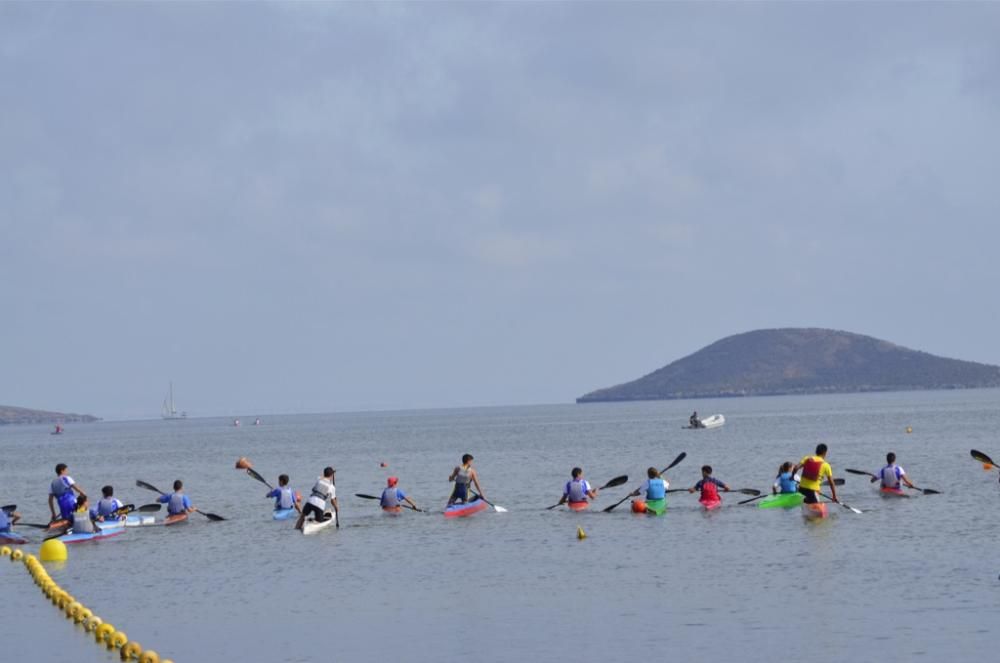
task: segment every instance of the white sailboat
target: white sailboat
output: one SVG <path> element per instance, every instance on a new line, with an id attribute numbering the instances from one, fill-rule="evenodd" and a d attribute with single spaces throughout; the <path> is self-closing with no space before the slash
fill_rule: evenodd
<path id="1" fill-rule="evenodd" d="M 161 411 L 161 415 L 164 420 L 182 419 L 186 418 L 186 412 L 178 413 L 174 404 L 172 386 L 172 380 L 169 386 L 169 391 L 168 396 L 164 399 Z"/>

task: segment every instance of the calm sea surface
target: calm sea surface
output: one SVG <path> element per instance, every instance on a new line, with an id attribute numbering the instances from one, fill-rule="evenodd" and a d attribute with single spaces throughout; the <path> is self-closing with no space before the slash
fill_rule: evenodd
<path id="1" fill-rule="evenodd" d="M 198 516 L 178 528 L 138 528 L 107 542 L 72 546 L 65 567 L 48 567 L 53 578 L 85 605 L 139 642 L 177 661 L 491 661 L 695 659 L 850 661 L 996 659 L 1000 617 L 1000 491 L 996 471 L 987 473 L 968 456 L 972 447 L 1000 459 L 1000 390 L 551 406 L 272 417 L 253 427 L 250 412 L 239 429 L 223 418 L 69 425 L 64 436 L 49 435 L 50 427 L 0 426 L 0 503 L 16 503 L 27 521 L 47 520 L 46 490 L 59 461 L 92 497 L 108 482 L 125 502 L 148 503 L 156 496 L 134 486 L 137 478 L 165 489 L 181 477 L 196 506 L 230 519 L 218 524 Z M 729 485 L 767 490 L 781 461 L 797 460 L 821 441 L 828 443 L 835 475 L 847 478 L 841 499 L 865 512 L 860 516 L 839 508 L 827 522 L 805 523 L 799 513 L 734 505 L 745 496 L 725 494 L 726 508 L 706 515 L 691 494 L 672 495 L 665 518 L 634 516 L 624 504 L 609 515 L 598 512 L 640 483 L 647 466 L 665 467 L 682 450 L 688 458 L 667 475 L 673 487 L 692 485 L 706 462 Z M 0 560 L 2 661 L 117 661 L 45 601 L 22 566 Z M 303 538 L 288 522 L 272 522 L 265 487 L 233 467 L 243 454 L 273 483 L 282 471 L 305 493 L 325 464 L 336 466 L 343 527 Z M 509 511 L 447 521 L 440 513 L 451 487 L 446 477 L 465 451 L 474 454 L 486 495 Z M 845 466 L 875 472 L 891 449 L 918 486 L 944 490 L 944 495 L 882 500 L 865 478 L 843 473 Z M 574 464 L 596 485 L 627 472 L 630 484 L 601 494 L 596 512 L 551 511 Z M 379 494 L 389 473 L 427 513 L 389 516 L 353 493 Z M 680 430 L 694 408 L 704 415 L 722 411 L 728 424 L 712 432 Z"/>

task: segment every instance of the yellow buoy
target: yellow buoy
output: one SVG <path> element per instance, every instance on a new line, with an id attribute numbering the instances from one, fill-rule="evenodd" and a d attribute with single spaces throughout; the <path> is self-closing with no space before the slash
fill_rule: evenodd
<path id="1" fill-rule="evenodd" d="M 134 658 L 138 660 L 142 653 L 142 649 L 140 644 L 134 641 L 130 641 L 121 648 L 120 657 L 122 661 L 128 661 Z"/>
<path id="2" fill-rule="evenodd" d="M 98 643 L 102 642 L 112 634 L 115 632 L 115 628 L 109 623 L 104 622 L 98 625 L 97 629 L 95 631 L 95 638 Z"/>
<path id="3" fill-rule="evenodd" d="M 161 663 L 158 655 L 155 651 L 151 650 L 144 651 L 139 658 L 139 663 Z"/>
<path id="4" fill-rule="evenodd" d="M 119 648 L 125 645 L 128 641 L 127 635 L 121 631 L 116 631 L 108 638 L 107 643 L 108 648 Z"/>
<path id="5" fill-rule="evenodd" d="M 16 549 L 11 552 L 11 561 L 14 562 L 21 560 L 23 556 L 23 552 L 19 549 Z"/>
<path id="6" fill-rule="evenodd" d="M 577 531 L 577 537 L 580 541 L 581 540 L 585 539 L 587 536 L 582 527 L 578 526 Z"/>
<path id="7" fill-rule="evenodd" d="M 39 556 L 43 562 L 64 561 L 67 559 L 67 549 L 63 542 L 56 539 L 51 539 L 42 543 L 39 552 Z"/>
<path id="8" fill-rule="evenodd" d="M 907 426 L 905 430 L 906 433 L 908 434 L 912 433 L 912 428 L 913 427 Z"/>
<path id="9" fill-rule="evenodd" d="M 0 556 L 8 556 L 11 554 L 12 550 L 10 547 L 5 545 L 1 548 L 0 549 Z"/>
<path id="10" fill-rule="evenodd" d="M 85 621 L 84 625 L 85 631 L 90 632 L 96 630 L 104 621 L 98 616 L 94 615 Z"/>

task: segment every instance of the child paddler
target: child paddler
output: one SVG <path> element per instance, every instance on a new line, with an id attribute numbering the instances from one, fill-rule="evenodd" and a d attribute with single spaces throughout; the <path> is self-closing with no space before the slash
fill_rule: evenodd
<path id="1" fill-rule="evenodd" d="M 77 508 L 72 515 L 71 526 L 72 532 L 76 534 L 82 533 L 87 534 L 92 534 L 100 531 L 100 529 L 95 523 L 91 516 L 88 499 L 86 495 L 82 495 L 77 502 Z"/>
<path id="2" fill-rule="evenodd" d="M 469 502 L 470 486 L 474 485 L 479 495 L 485 498 L 484 492 L 479 484 L 477 471 L 471 466 L 474 459 L 472 455 L 467 453 L 462 456 L 462 462 L 460 466 L 456 466 L 447 480 L 453 481 L 455 485 L 447 504 L 449 506 L 458 502 L 464 503 Z"/>
<path id="3" fill-rule="evenodd" d="M 785 494 L 798 492 L 798 482 L 794 479 L 794 475 L 792 471 L 794 467 L 794 463 L 786 461 L 779 467 L 779 471 L 772 486 L 772 494 Z"/>
<path id="4" fill-rule="evenodd" d="M 387 477 L 387 487 L 384 489 L 380 498 L 380 505 L 383 509 L 398 510 L 402 502 L 406 502 L 416 511 L 421 511 L 415 504 L 398 486 L 398 478 L 393 476 Z"/>
<path id="5" fill-rule="evenodd" d="M 558 504 L 563 504 L 567 503 L 574 504 L 586 503 L 591 499 L 597 498 L 598 490 L 592 487 L 583 477 L 583 470 L 578 467 L 574 467 L 571 471 L 571 480 L 565 484 L 563 494 Z"/>
<path id="6" fill-rule="evenodd" d="M 11 526 L 17 523 L 21 519 L 21 515 L 18 512 L 14 511 L 7 512 L 7 511 L 0 510 L 0 534 L 11 534 Z"/>
<path id="7" fill-rule="evenodd" d="M 646 508 L 646 503 L 650 501 L 660 501 L 665 500 L 666 491 L 669 486 L 669 482 L 660 473 L 654 466 L 647 469 L 647 480 L 637 489 L 630 494 L 631 497 L 636 497 L 643 493 L 645 500 L 634 500 L 632 504 L 633 511 L 638 512 L 645 512 Z"/>
<path id="8" fill-rule="evenodd" d="M 168 516 L 171 516 L 196 511 L 189 498 L 183 491 L 183 483 L 180 479 L 173 481 L 173 488 L 174 492 L 170 495 L 163 495 L 157 499 L 158 502 L 167 504 L 167 508 Z"/>
<path id="9" fill-rule="evenodd" d="M 896 456 L 894 452 L 889 452 L 886 457 L 886 465 L 876 475 L 880 481 L 880 487 L 884 489 L 899 491 L 902 483 L 912 489 L 914 486 L 911 482 L 902 468 L 896 464 Z"/>
<path id="10" fill-rule="evenodd" d="M 286 473 L 278 476 L 278 487 L 267 493 L 265 498 L 275 498 L 274 511 L 285 510 L 293 508 L 299 508 L 298 504 L 301 500 L 289 486 L 289 477 Z"/>
<path id="11" fill-rule="evenodd" d="M 713 468 L 707 464 L 701 467 L 702 479 L 689 489 L 689 493 L 700 491 L 700 495 L 699 502 L 706 506 L 721 503 L 721 497 L 718 493 L 718 488 L 722 488 L 726 492 L 731 491 L 728 485 L 712 476 Z"/>
<path id="12" fill-rule="evenodd" d="M 114 497 L 114 490 L 112 486 L 108 485 L 102 487 L 102 498 L 91 510 L 91 518 L 100 522 L 109 519 L 113 519 L 117 517 L 117 512 L 124 506 L 122 502 Z"/>
<path id="13" fill-rule="evenodd" d="M 81 498 L 86 496 L 82 490 L 68 474 L 68 466 L 64 463 L 60 463 L 55 466 L 56 479 L 51 482 L 48 500 L 52 521 L 57 520 L 55 505 L 58 504 L 60 518 L 70 522 L 77 505 L 74 490 Z"/>

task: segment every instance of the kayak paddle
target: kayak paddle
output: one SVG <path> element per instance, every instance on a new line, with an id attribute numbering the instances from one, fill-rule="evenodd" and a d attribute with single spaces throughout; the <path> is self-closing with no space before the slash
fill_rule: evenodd
<path id="1" fill-rule="evenodd" d="M 162 505 L 161 503 L 144 504 L 136 509 L 141 512 L 157 512 L 161 509 Z"/>
<path id="2" fill-rule="evenodd" d="M 839 505 L 857 514 L 862 514 L 863 512 L 859 509 L 848 505 L 842 502 L 836 501 Z M 833 498 L 825 494 L 820 492 L 819 495 L 825 498 L 831 502 L 834 502 Z"/>
<path id="3" fill-rule="evenodd" d="M 12 526 L 20 526 L 36 528 L 41 529 L 49 529 L 49 525 L 43 524 L 18 521 L 17 523 L 12 523 Z"/>
<path id="4" fill-rule="evenodd" d="M 362 494 L 356 493 L 355 496 L 361 498 L 373 500 L 377 500 L 381 501 L 381 497 L 366 494 Z M 423 510 L 405 503 L 400 503 L 399 506 L 411 509 L 418 512 L 422 512 Z"/>
<path id="5" fill-rule="evenodd" d="M 15 504 L 11 504 L 9 505 L 5 505 L 1 507 L 0 508 L 5 513 L 9 514 L 15 511 L 16 510 L 16 506 Z"/>
<path id="6" fill-rule="evenodd" d="M 159 493 L 162 496 L 166 497 L 168 495 L 154 486 L 138 479 L 136 482 L 137 487 L 141 487 L 151 491 Z M 206 517 L 212 521 L 223 521 L 227 519 L 215 514 L 201 511 L 195 508 L 194 511 Z"/>
<path id="7" fill-rule="evenodd" d="M 979 451 L 973 449 L 969 452 L 973 458 L 979 462 L 983 463 L 985 471 L 996 468 L 996 463 L 987 455 Z"/>
<path id="8" fill-rule="evenodd" d="M 767 497 L 766 493 L 744 500 L 737 502 L 737 506 L 738 505 L 746 504 Z"/>
<path id="9" fill-rule="evenodd" d="M 677 465 L 686 458 L 686 452 L 682 452 L 674 459 L 675 460 L 660 472 L 661 475 Z M 633 495 L 629 493 L 618 502 L 604 509 L 603 512 L 610 512 Z"/>
<path id="10" fill-rule="evenodd" d="M 488 500 L 483 496 L 477 493 L 473 492 L 473 496 L 474 495 L 485 502 L 493 508 L 496 512 L 501 513 L 505 513 L 509 510 L 501 506 L 498 506 Z"/>
<path id="11" fill-rule="evenodd" d="M 607 488 L 614 487 L 621 485 L 627 482 L 628 478 L 628 475 L 621 475 L 609 481 L 597 490 L 603 490 Z M 564 502 L 560 502 L 556 504 L 545 508 L 546 510 L 550 510 L 555 508 L 565 503 Z"/>
<path id="12" fill-rule="evenodd" d="M 741 493 L 747 495 L 757 496 L 761 496 L 761 490 L 743 488 L 745 489 L 735 489 L 730 492 L 736 492 Z"/>
<path id="13" fill-rule="evenodd" d="M 923 489 L 916 486 L 907 486 L 910 488 L 921 492 L 925 495 L 940 494 L 940 491 L 932 489 Z"/>

